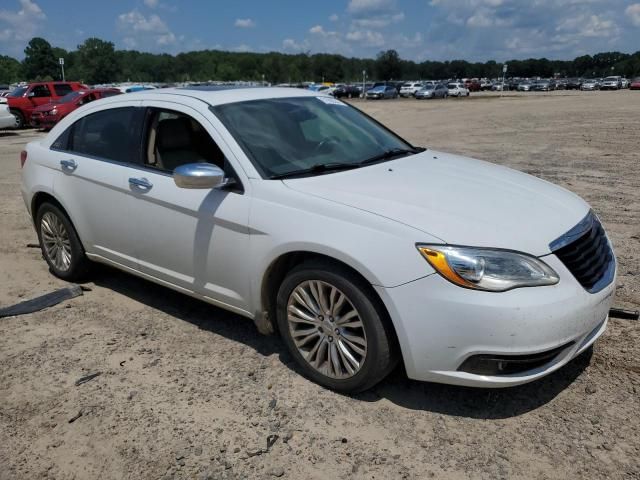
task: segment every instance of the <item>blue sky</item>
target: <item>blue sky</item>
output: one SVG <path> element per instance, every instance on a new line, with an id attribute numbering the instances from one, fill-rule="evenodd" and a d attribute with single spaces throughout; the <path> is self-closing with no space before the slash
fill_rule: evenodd
<path id="1" fill-rule="evenodd" d="M 290 0 L 98 0 L 0 0 L 0 53 L 22 58 L 25 45 L 32 36 L 42 36 L 56 46 L 72 49 L 88 37 L 94 36 L 114 42 L 117 48 L 170 53 L 202 49 L 221 49 L 235 51 L 327 52 L 362 57 L 373 57 L 380 50 L 393 48 L 399 51 L 402 57 L 419 61 L 428 60 L 466 59 L 472 61 L 501 60 L 544 56 L 556 59 L 571 59 L 579 55 L 615 50 L 631 53 L 640 49 L 640 0 Z"/>

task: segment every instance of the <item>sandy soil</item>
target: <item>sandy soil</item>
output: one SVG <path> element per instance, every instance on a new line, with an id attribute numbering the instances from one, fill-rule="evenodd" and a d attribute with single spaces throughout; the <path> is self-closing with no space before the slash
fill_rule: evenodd
<path id="1" fill-rule="evenodd" d="M 0 479 L 119 479 L 224 478 L 497 479 L 640 478 L 640 323 L 615 319 L 595 348 L 558 372 L 534 384 L 505 390 L 478 390 L 408 381 L 400 368 L 371 392 L 349 398 L 324 390 L 301 377 L 277 337 L 261 337 L 249 321 L 155 285 L 106 268 L 96 269 L 85 295 L 36 314 L 0 319 Z M 613 241 L 619 261 L 618 307 L 640 309 L 640 93 L 625 91 L 506 96 L 477 95 L 461 100 L 355 102 L 412 142 L 508 165 L 567 187 L 587 199 L 601 217 Z M 26 246 L 37 240 L 20 197 L 18 155 L 24 143 L 40 134 L 26 130 L 18 134 L 0 134 L 0 305 L 8 305 L 65 285 L 49 274 L 38 250 Z M 77 387 L 73 382 L 94 371 L 103 374 Z"/>

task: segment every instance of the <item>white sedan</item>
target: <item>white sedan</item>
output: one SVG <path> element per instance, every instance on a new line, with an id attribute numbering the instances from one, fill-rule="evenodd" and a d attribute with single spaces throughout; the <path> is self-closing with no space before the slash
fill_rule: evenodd
<path id="1" fill-rule="evenodd" d="M 3 103 L 4 104 L 0 104 L 0 129 L 13 128 L 16 126 L 16 120 L 15 116 L 11 113 L 9 108 L 7 104 Z"/>
<path id="2" fill-rule="evenodd" d="M 448 95 L 456 97 L 469 96 L 470 94 L 469 90 L 465 87 L 463 83 L 450 83 L 447 85 L 448 91 Z"/>
<path id="3" fill-rule="evenodd" d="M 605 330 L 615 287 L 616 260 L 607 236 L 590 206 L 571 192 L 520 172 L 485 162 L 416 147 L 350 105 L 316 92 L 282 88 L 224 89 L 164 89 L 113 97 L 81 107 L 58 124 L 44 139 L 29 143 L 22 155 L 22 195 L 35 224 L 43 255 L 52 273 L 71 282 L 87 274 L 91 262 L 105 263 L 252 319 L 262 333 L 278 332 L 305 375 L 324 386 L 340 391 L 360 391 L 380 382 L 401 360 L 410 379 L 494 388 L 525 383 L 557 370 L 591 345 Z"/>

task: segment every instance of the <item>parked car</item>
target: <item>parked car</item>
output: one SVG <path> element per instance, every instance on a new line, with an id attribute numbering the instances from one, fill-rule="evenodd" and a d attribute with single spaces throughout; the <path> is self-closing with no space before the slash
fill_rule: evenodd
<path id="1" fill-rule="evenodd" d="M 366 99 L 392 99 L 398 97 L 398 93 L 394 85 L 382 85 L 381 86 L 377 86 L 366 92 Z"/>
<path id="2" fill-rule="evenodd" d="M 0 129 L 14 128 L 16 125 L 16 120 L 14 116 L 10 111 L 8 104 L 0 104 Z"/>
<path id="3" fill-rule="evenodd" d="M 531 91 L 533 86 L 532 82 L 528 81 L 524 81 L 520 83 L 519 83 L 517 87 L 517 90 L 520 91 Z"/>
<path id="4" fill-rule="evenodd" d="M 98 99 L 105 98 L 123 93 L 118 89 L 112 87 L 107 89 L 95 89 L 87 91 L 81 90 L 72 92 L 59 99 L 35 108 L 32 113 L 31 118 L 31 125 L 37 128 L 50 129 L 63 118 L 77 108 Z"/>
<path id="5" fill-rule="evenodd" d="M 443 98 L 446 98 L 448 95 L 448 89 L 445 85 L 441 84 L 432 85 L 432 84 L 426 85 L 416 92 L 415 97 L 417 99 Z"/>
<path id="6" fill-rule="evenodd" d="M 585 80 L 584 79 L 580 88 L 581 91 L 591 91 L 598 90 L 600 89 L 600 85 L 597 79 L 586 79 Z"/>
<path id="7" fill-rule="evenodd" d="M 471 92 L 476 92 L 481 91 L 481 84 L 479 81 L 475 80 L 468 80 L 464 82 L 464 84 L 465 88 Z"/>
<path id="8" fill-rule="evenodd" d="M 629 88 L 630 80 L 624 77 L 622 77 L 621 80 L 621 87 L 622 89 L 626 89 Z"/>
<path id="9" fill-rule="evenodd" d="M 56 100 L 73 91 L 84 90 L 88 90 L 87 86 L 78 82 L 36 82 L 23 87 L 19 87 L 12 91 L 8 98 L 8 103 L 11 113 L 15 116 L 16 128 L 21 128 L 26 125 L 30 124 L 32 111 L 39 106 L 48 103 L 53 100 Z"/>
<path id="10" fill-rule="evenodd" d="M 360 96 L 360 90 L 357 86 L 351 85 L 345 85 L 338 87 L 334 90 L 333 95 L 336 98 L 356 98 Z"/>
<path id="11" fill-rule="evenodd" d="M 448 96 L 460 97 L 465 96 L 469 96 L 469 91 L 462 83 L 456 82 L 447 84 L 448 92 Z"/>
<path id="12" fill-rule="evenodd" d="M 572 78 L 567 80 L 566 89 L 569 90 L 579 90 L 582 84 L 582 79 L 578 78 Z"/>
<path id="13" fill-rule="evenodd" d="M 637 77 L 630 81 L 629 88 L 631 90 L 640 90 L 640 77 Z"/>
<path id="14" fill-rule="evenodd" d="M 493 85 L 490 80 L 484 79 L 480 81 L 480 87 L 482 91 L 488 91 L 493 90 Z"/>
<path id="15" fill-rule="evenodd" d="M 531 85 L 530 90 L 533 91 L 551 91 L 555 89 L 555 84 L 548 80 L 538 80 Z"/>
<path id="16" fill-rule="evenodd" d="M 21 154 L 23 198 L 36 230 L 42 253 L 53 275 L 72 282 L 87 274 L 91 261 L 105 263 L 250 318 L 264 334 L 277 331 L 305 375 L 322 385 L 343 392 L 362 391 L 384 378 L 400 360 L 411 379 L 484 387 L 506 387 L 536 380 L 562 367 L 590 346 L 604 333 L 615 289 L 616 260 L 607 235 L 587 203 L 567 190 L 503 166 L 415 147 L 358 110 L 334 98 L 299 89 L 259 88 L 216 91 L 188 88 L 129 94 L 97 101 L 71 113 L 42 138 L 29 143 Z"/>
<path id="17" fill-rule="evenodd" d="M 618 90 L 622 88 L 621 77 L 617 76 L 611 76 L 603 79 L 603 80 L 600 86 L 600 90 Z"/>
<path id="18" fill-rule="evenodd" d="M 403 97 L 407 98 L 408 97 L 415 96 L 415 93 L 422 87 L 422 83 L 418 82 L 406 82 L 401 86 L 399 94 Z"/>

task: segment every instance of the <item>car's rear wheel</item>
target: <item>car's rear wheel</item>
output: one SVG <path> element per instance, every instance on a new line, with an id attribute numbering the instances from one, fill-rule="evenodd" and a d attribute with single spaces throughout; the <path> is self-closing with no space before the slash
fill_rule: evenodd
<path id="1" fill-rule="evenodd" d="M 322 386 L 341 392 L 358 392 L 371 387 L 384 378 L 396 364 L 392 330 L 370 289 L 360 278 L 348 270 L 328 264 L 310 264 L 299 266 L 287 275 L 279 290 L 277 300 L 277 319 L 280 332 L 288 348 L 306 376 Z"/>
<path id="2" fill-rule="evenodd" d="M 62 279 L 69 281 L 81 280 L 88 271 L 89 263 L 81 243 L 74 228 L 66 214 L 56 205 L 52 203 L 46 202 L 39 207 L 36 218 L 36 225 L 39 241 L 43 256 L 53 274 Z"/>

